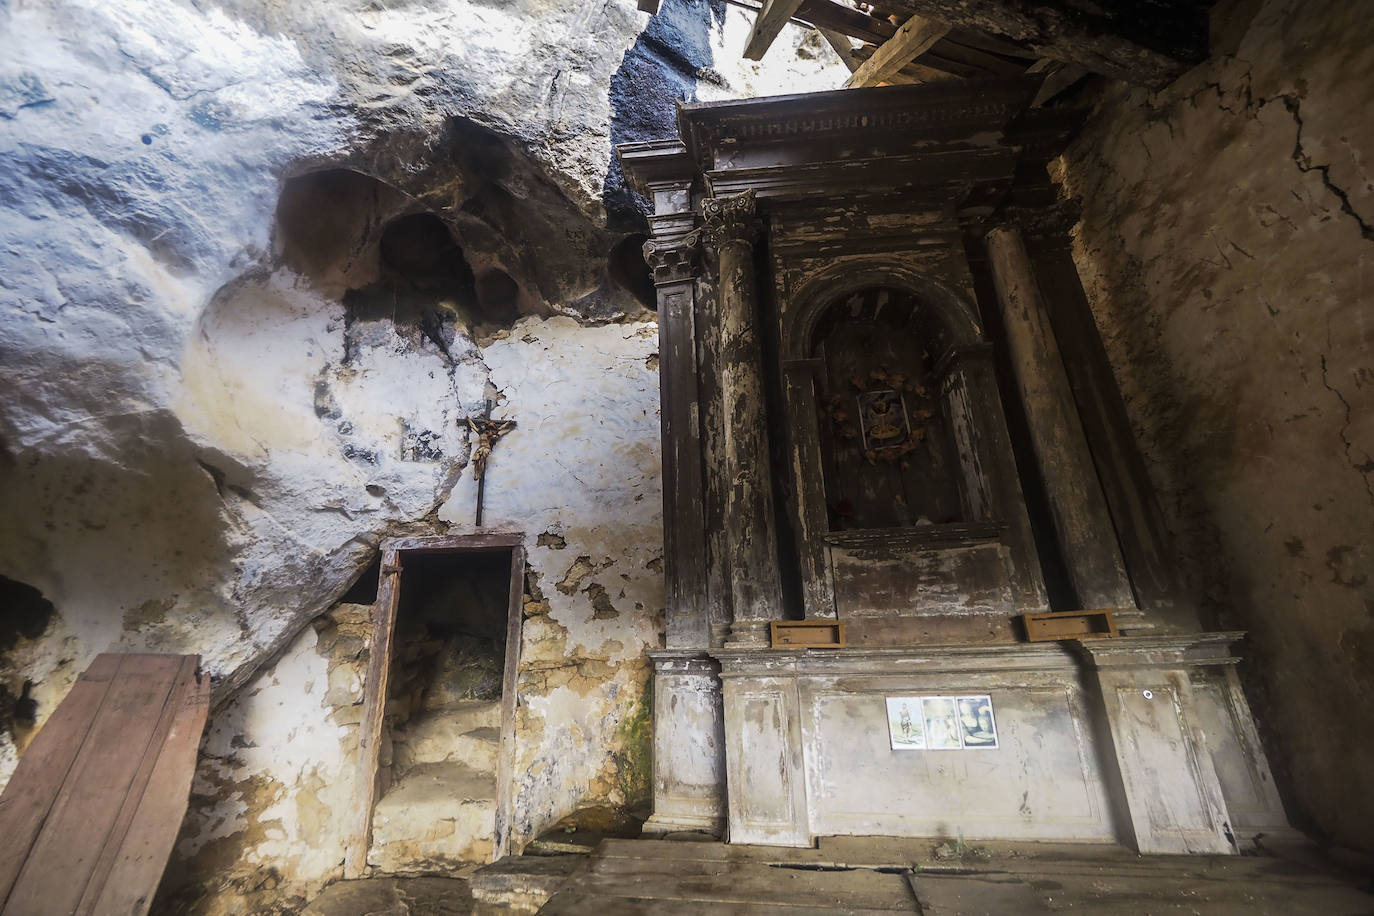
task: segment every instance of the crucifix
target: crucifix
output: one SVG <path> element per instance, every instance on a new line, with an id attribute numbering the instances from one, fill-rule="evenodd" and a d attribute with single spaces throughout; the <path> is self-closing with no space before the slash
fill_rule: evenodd
<path id="1" fill-rule="evenodd" d="M 477 484 L 475 525 L 480 528 L 482 521 L 486 466 L 496 441 L 516 426 L 515 420 L 493 420 L 490 416 L 493 406 L 492 401 L 488 399 L 485 403 L 485 412 L 480 416 L 465 418 L 470 431 L 476 438 L 476 446 L 472 453 L 471 460 Z"/>

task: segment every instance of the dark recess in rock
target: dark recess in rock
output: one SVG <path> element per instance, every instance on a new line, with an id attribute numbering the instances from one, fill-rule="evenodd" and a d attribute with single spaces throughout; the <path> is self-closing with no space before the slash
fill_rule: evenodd
<path id="1" fill-rule="evenodd" d="M 401 193 L 372 177 L 350 169 L 336 168 L 313 172 L 289 179 L 283 186 L 276 210 L 276 246 L 286 264 L 310 278 L 317 279 L 330 269 L 347 264 L 356 253 L 368 233 L 368 221 L 384 198 L 391 198 L 400 204 L 405 199 Z"/>
<path id="2" fill-rule="evenodd" d="M 20 638 L 35 639 L 41 637 L 48 627 L 55 612 L 54 606 L 36 588 L 0 575 L 0 652 L 14 648 Z"/>
<path id="3" fill-rule="evenodd" d="M 488 321 L 506 326 L 512 325 L 519 314 L 520 287 L 511 275 L 499 268 L 492 267 L 482 272 L 476 279 L 476 298 L 482 316 Z"/>
<path id="4" fill-rule="evenodd" d="M 472 271 L 450 229 L 433 213 L 414 213 L 394 220 L 387 224 L 380 238 L 380 255 L 382 263 L 398 276 L 407 279 L 418 286 L 446 285 L 452 283 L 469 287 L 472 283 Z"/>
<path id="5" fill-rule="evenodd" d="M 342 603 L 370 605 L 376 601 L 379 582 L 381 555 L 379 550 L 371 562 L 362 571 L 339 600 Z"/>
<path id="6" fill-rule="evenodd" d="M 608 262 L 609 276 L 618 284 L 633 295 L 638 302 L 647 308 L 657 310 L 657 298 L 652 274 L 643 254 L 643 245 L 649 236 L 637 232 L 621 240 L 611 251 Z"/>

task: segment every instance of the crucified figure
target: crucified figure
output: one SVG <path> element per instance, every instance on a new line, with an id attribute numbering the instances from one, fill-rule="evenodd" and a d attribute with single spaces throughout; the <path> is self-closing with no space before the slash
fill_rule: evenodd
<path id="1" fill-rule="evenodd" d="M 483 505 L 486 466 L 496 441 L 516 426 L 515 420 L 494 420 L 487 416 L 466 418 L 470 432 L 476 437 L 476 445 L 472 452 L 471 461 L 475 478 L 478 484 L 475 525 L 480 527 L 482 523 Z M 491 406 L 488 401 L 488 412 Z"/>

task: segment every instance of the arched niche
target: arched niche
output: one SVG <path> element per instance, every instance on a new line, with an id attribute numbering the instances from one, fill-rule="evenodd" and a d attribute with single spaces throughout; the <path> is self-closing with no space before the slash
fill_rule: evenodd
<path id="1" fill-rule="evenodd" d="M 809 335 L 808 358 L 814 361 L 817 419 L 828 531 L 909 527 L 968 521 L 949 410 L 941 396 L 938 372 L 952 354 L 956 336 L 941 314 L 909 290 L 891 286 L 868 286 L 836 297 L 820 313 Z"/>
<path id="2" fill-rule="evenodd" d="M 991 362 L 991 349 L 969 300 L 941 282 L 900 264 L 880 262 L 837 264 L 807 280 L 789 299 L 781 334 L 784 387 L 795 499 L 792 508 L 807 617 L 1004 614 L 1039 605 L 1042 589 Z"/>

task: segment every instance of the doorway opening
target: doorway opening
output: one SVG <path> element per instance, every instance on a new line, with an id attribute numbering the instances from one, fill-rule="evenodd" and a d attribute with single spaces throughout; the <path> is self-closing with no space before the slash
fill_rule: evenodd
<path id="1" fill-rule="evenodd" d="M 364 793 L 362 818 L 344 872 L 359 877 L 367 870 L 384 874 L 455 873 L 505 855 L 509 838 L 514 707 L 523 589 L 524 554 L 521 535 L 471 535 L 450 537 L 397 539 L 383 544 L 371 655 L 365 689 L 359 767 Z"/>

